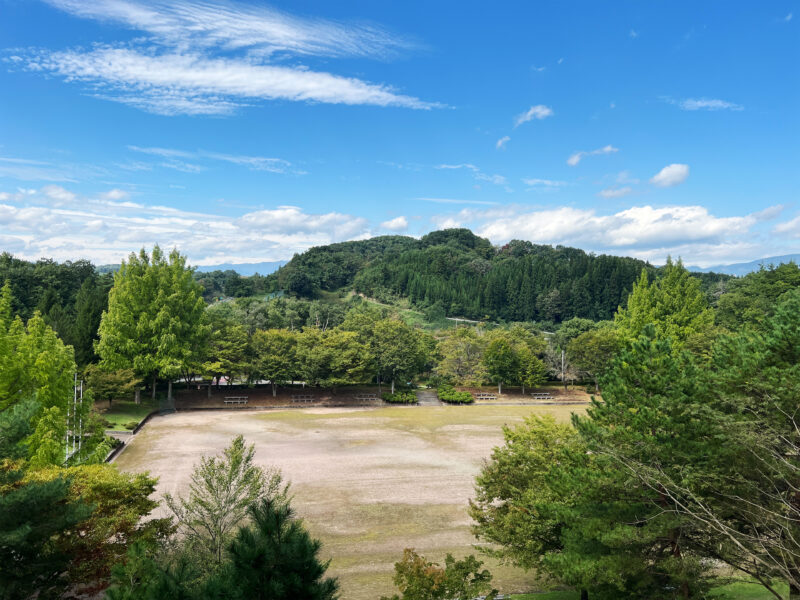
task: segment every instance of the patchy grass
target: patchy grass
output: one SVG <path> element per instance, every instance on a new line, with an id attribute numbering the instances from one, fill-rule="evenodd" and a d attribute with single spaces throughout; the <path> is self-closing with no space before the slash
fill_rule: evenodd
<path id="1" fill-rule="evenodd" d="M 133 401 L 119 400 L 113 401 L 110 407 L 103 407 L 108 404 L 105 402 L 95 403 L 95 410 L 104 418 L 112 424 L 112 429 L 119 430 L 126 430 L 125 425 L 134 421 L 139 422 L 148 414 L 157 408 L 157 403 L 149 399 L 145 400 L 143 399 L 141 404 L 137 404 Z"/>
<path id="2" fill-rule="evenodd" d="M 153 419 L 115 461 L 121 471 L 148 471 L 159 478 L 158 493 L 185 493 L 193 465 L 201 456 L 219 452 L 239 432 L 256 447 L 257 463 L 277 466 L 292 483 L 293 505 L 313 535 L 322 541 L 324 557 L 332 559 L 330 573 L 340 578 L 343 599 L 370 600 L 393 593 L 392 579 L 395 562 L 401 559 L 404 548 L 413 548 L 431 560 L 441 563 L 448 552 L 458 558 L 477 553 L 467 510 L 468 501 L 474 494 L 474 479 L 484 458 L 502 441 L 502 425 L 517 423 L 530 414 L 552 414 L 560 421 L 568 420 L 572 412 L 583 412 L 583 406 L 390 406 L 375 408 L 314 408 L 266 411 L 212 411 L 179 413 Z M 495 575 L 495 586 L 506 594 L 537 589 L 534 575 L 486 557 L 485 566 Z"/>
<path id="3" fill-rule="evenodd" d="M 710 592 L 710 597 L 722 600 L 774 600 L 774 596 L 760 584 L 752 582 L 740 581 L 718 587 Z M 579 600 L 580 594 L 575 591 L 555 591 L 551 592 L 535 593 L 512 595 L 512 600 Z M 777 585 L 777 592 L 784 594 L 789 591 L 786 585 Z"/>

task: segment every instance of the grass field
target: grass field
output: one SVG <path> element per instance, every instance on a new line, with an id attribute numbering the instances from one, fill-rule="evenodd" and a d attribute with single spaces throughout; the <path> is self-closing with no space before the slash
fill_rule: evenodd
<path id="1" fill-rule="evenodd" d="M 580 407 L 544 406 L 392 407 L 369 409 L 301 409 L 286 411 L 222 411 L 181 413 L 153 418 L 115 462 L 125 471 L 149 470 L 160 478 L 158 492 L 185 492 L 193 464 L 203 455 L 218 452 L 239 432 L 256 445 L 256 459 L 260 464 L 278 466 L 293 485 L 294 505 L 313 534 L 323 540 L 325 557 L 332 557 L 331 572 L 340 578 L 343 600 L 372 600 L 392 592 L 393 563 L 400 559 L 404 548 L 411 547 L 439 562 L 448 551 L 459 557 L 476 552 L 466 505 L 473 492 L 473 481 L 482 461 L 502 439 L 502 424 L 518 422 L 533 412 L 553 414 L 562 421 Z M 495 576 L 495 585 L 505 593 L 526 592 L 537 588 L 533 577 L 523 571 L 485 561 Z"/>
<path id="2" fill-rule="evenodd" d="M 143 400 L 140 405 L 132 401 L 117 400 L 112 402 L 110 408 L 106 408 L 107 402 L 97 403 L 94 409 L 104 418 L 112 424 L 112 429 L 119 430 L 126 430 L 125 425 L 134 421 L 139 422 L 157 407 L 156 403 L 151 400 Z"/>

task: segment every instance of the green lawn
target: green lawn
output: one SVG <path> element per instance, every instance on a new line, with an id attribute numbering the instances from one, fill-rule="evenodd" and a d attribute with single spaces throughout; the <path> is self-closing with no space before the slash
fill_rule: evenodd
<path id="1" fill-rule="evenodd" d="M 109 409 L 106 402 L 99 402 L 95 404 L 95 410 L 104 418 L 112 424 L 111 429 L 120 430 L 126 430 L 125 425 L 134 421 L 139 422 L 148 414 L 157 408 L 157 404 L 150 399 L 144 400 L 138 405 L 134 401 L 120 400 L 113 401 Z"/>
<path id="2" fill-rule="evenodd" d="M 722 600 L 769 600 L 774 599 L 773 595 L 759 584 L 746 582 L 736 582 L 714 589 L 710 595 L 714 598 L 718 598 Z M 579 594 L 574 591 L 556 591 L 552 592 L 513 595 L 510 597 L 514 600 L 579 600 Z M 785 585 L 778 585 L 777 589 L 779 593 L 786 593 L 787 589 Z"/>

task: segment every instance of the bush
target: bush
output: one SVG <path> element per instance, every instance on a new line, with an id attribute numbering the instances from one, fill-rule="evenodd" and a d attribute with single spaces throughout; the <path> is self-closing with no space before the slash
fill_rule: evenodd
<path id="1" fill-rule="evenodd" d="M 131 430 L 135 429 L 138 426 L 139 422 L 134 420 L 127 423 L 124 426 L 126 429 Z"/>
<path id="2" fill-rule="evenodd" d="M 450 385 L 445 384 L 438 387 L 437 391 L 440 401 L 450 404 L 466 404 L 473 403 L 474 399 L 471 393 L 467 392 L 460 392 Z"/>
<path id="3" fill-rule="evenodd" d="M 416 393 L 412 391 L 398 391 L 393 394 L 391 393 L 384 393 L 381 398 L 386 402 L 396 404 L 415 404 L 418 402 Z"/>

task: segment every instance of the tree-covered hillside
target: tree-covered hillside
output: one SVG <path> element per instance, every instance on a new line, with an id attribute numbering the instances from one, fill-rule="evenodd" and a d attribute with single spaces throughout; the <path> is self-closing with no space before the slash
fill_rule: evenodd
<path id="1" fill-rule="evenodd" d="M 654 274 L 658 269 L 638 259 L 590 254 L 578 249 L 559 246 L 537 245 L 516 239 L 499 248 L 465 228 L 431 232 L 419 240 L 401 236 L 388 236 L 318 247 L 296 256 L 286 266 L 267 278 L 269 289 L 286 291 L 304 297 L 312 297 L 316 292 L 351 288 L 359 293 L 384 301 L 406 298 L 414 305 L 422 308 L 438 306 L 448 315 L 480 319 L 485 317 L 515 321 L 559 321 L 577 317 L 599 320 L 609 319 L 626 298 L 643 268 Z M 727 277 L 703 273 L 702 280 L 706 285 Z"/>

